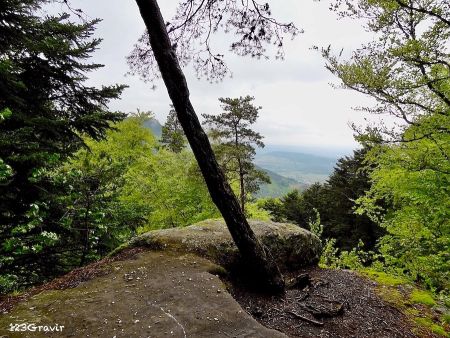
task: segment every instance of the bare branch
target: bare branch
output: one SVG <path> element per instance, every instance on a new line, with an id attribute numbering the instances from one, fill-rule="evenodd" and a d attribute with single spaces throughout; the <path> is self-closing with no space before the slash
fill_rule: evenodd
<path id="1" fill-rule="evenodd" d="M 175 53 L 183 66 L 192 63 L 199 78 L 204 77 L 211 82 L 221 80 L 231 72 L 225 61 L 224 52 L 219 53 L 213 50 L 211 40 L 216 33 L 230 33 L 235 41 L 230 43 L 230 50 L 238 55 L 259 58 L 268 58 L 271 53 L 269 49 L 275 49 L 275 58 L 284 59 L 284 37 L 289 36 L 293 37 L 302 32 L 292 23 L 282 23 L 273 18 L 268 3 L 261 4 L 254 0 L 249 1 L 237 0 L 185 0 L 180 2 L 175 15 L 171 22 L 166 24 Z M 131 73 L 139 75 L 145 81 L 151 82 L 157 75 L 154 57 L 148 42 L 147 32 L 145 33 L 136 44 L 134 49 L 128 57 L 128 62 L 131 68 Z"/>

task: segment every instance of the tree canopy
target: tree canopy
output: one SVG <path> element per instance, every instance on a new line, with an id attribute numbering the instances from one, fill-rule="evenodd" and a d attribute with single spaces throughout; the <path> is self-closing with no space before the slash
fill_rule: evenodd
<path id="1" fill-rule="evenodd" d="M 301 32 L 292 22 L 283 23 L 278 21 L 273 17 L 269 3 L 261 3 L 254 0 L 250 1 L 190 0 L 179 1 L 175 16 L 165 24 L 175 53 L 182 66 L 192 63 L 198 77 L 205 77 L 210 81 L 222 79 L 232 71 L 227 67 L 225 51 L 215 50 L 211 41 L 216 33 L 229 33 L 233 40 L 230 45 L 230 50 L 238 55 L 259 58 L 268 58 L 271 50 L 275 49 L 276 58 L 284 58 L 284 40 L 287 35 L 293 38 Z M 150 45 L 148 35 L 146 31 L 138 41 L 128 58 L 132 73 L 136 74 L 146 81 L 152 81 L 159 73 L 154 55 Z"/>
<path id="2" fill-rule="evenodd" d="M 167 119 L 163 127 L 162 126 L 161 144 L 168 149 L 173 152 L 178 153 L 180 152 L 186 147 L 187 141 L 180 123 L 177 117 L 176 112 L 172 106 L 167 117 Z"/>
<path id="3" fill-rule="evenodd" d="M 377 114 L 388 114 L 401 119 L 397 125 L 377 124 L 361 132 L 357 139 L 372 146 L 365 159 L 373 169 L 369 175 L 371 185 L 365 194 L 358 199 L 360 214 L 367 214 L 387 231 L 387 235 L 380 240 L 380 248 L 386 268 L 409 276 L 435 290 L 448 292 L 450 233 L 449 215 L 450 143 L 450 52 L 448 43 L 450 36 L 450 2 L 441 0 L 383 0 L 371 1 L 362 0 L 355 2 L 337 1 L 334 7 L 341 15 L 368 19 L 367 29 L 374 33 L 375 39 L 354 52 L 350 59 L 342 61 L 327 49 L 323 53 L 328 62 L 328 68 L 341 79 L 343 86 L 371 96 L 376 99 L 377 105 L 365 110 Z"/>

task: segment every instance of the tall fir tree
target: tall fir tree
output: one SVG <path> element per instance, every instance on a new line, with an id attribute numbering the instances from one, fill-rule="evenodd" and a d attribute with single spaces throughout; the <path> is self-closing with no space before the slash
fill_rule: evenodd
<path id="1" fill-rule="evenodd" d="M 364 163 L 365 156 L 368 150 L 366 147 L 362 149 L 355 150 L 352 156 L 346 156 L 338 160 L 337 164 L 332 174 L 326 183 L 322 192 L 325 196 L 321 199 L 327 203 L 318 208 L 319 212 L 323 210 L 321 214 L 322 223 L 324 224 L 324 236 L 328 238 L 336 238 L 338 247 L 348 250 L 357 246 L 359 239 L 363 241 L 367 248 L 374 248 L 377 241 L 384 233 L 377 223 L 373 221 L 366 215 L 355 214 L 356 205 L 355 201 L 362 196 L 370 189 L 371 185 L 369 175 L 372 169 L 367 167 Z"/>
<path id="2" fill-rule="evenodd" d="M 0 163 L 5 169 L 0 184 L 0 264 L 2 272 L 32 269 L 31 265 L 46 256 L 46 265 L 51 266 L 51 245 L 64 232 L 53 220 L 60 216 L 48 203 L 53 186 L 43 178 L 42 172 L 59 164 L 83 145 L 82 136 L 86 135 L 96 139 L 102 138 L 112 122 L 122 120 L 123 114 L 108 111 L 107 105 L 110 100 L 118 98 L 125 86 L 118 85 L 96 88 L 86 84 L 87 74 L 103 66 L 87 62 L 102 40 L 91 37 L 99 20 L 77 23 L 72 22 L 69 14 L 47 15 L 42 7 L 49 1 L 39 0 L 5 0 L 0 3 Z M 42 274 L 36 270 L 36 275 Z"/>

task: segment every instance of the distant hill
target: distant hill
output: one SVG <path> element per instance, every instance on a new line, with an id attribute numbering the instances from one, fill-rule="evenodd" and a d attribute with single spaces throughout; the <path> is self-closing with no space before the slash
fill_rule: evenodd
<path id="1" fill-rule="evenodd" d="M 268 185 L 262 185 L 256 197 L 279 197 L 294 189 L 304 190 L 310 185 L 315 182 L 324 182 L 328 177 L 332 171 L 337 159 L 323 156 L 312 155 L 306 153 L 286 151 L 271 151 L 267 152 L 257 152 L 255 158 L 254 162 L 258 168 L 266 171 L 270 178 L 272 183 Z M 157 138 L 160 138 L 162 133 L 162 126 L 158 120 L 154 118 L 144 122 L 144 126 L 150 129 Z"/>
<path id="2" fill-rule="evenodd" d="M 280 197 L 293 190 L 294 189 L 304 190 L 309 186 L 304 183 L 299 182 L 294 179 L 285 177 L 278 174 L 272 171 L 258 167 L 258 169 L 265 171 L 269 176 L 271 180 L 271 184 L 265 184 L 260 186 L 260 190 L 256 195 L 256 197 Z"/>
<path id="3" fill-rule="evenodd" d="M 336 158 L 332 158 L 296 152 L 276 151 L 264 152 L 257 153 L 254 161 L 256 165 L 286 178 L 290 178 L 302 183 L 310 184 L 317 182 L 324 182 L 332 172 L 337 160 Z"/>
<path id="4" fill-rule="evenodd" d="M 154 119 L 150 119 L 144 122 L 144 125 L 145 127 L 150 129 L 155 137 L 160 138 L 161 138 L 162 130 L 162 126 L 157 119 L 153 118 Z"/>

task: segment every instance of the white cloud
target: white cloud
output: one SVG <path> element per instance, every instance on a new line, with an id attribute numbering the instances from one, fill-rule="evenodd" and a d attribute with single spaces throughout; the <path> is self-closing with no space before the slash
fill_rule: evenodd
<path id="1" fill-rule="evenodd" d="M 286 21 L 294 21 L 299 28 L 303 28 L 305 32 L 292 41 L 286 42 L 286 59 L 282 61 L 274 61 L 253 60 L 231 55 L 227 56 L 234 75 L 218 84 L 209 84 L 206 80 L 198 81 L 191 68 L 185 69 L 193 103 L 198 114 L 218 112 L 220 108 L 217 99 L 221 97 L 232 97 L 250 94 L 256 97 L 256 104 L 264 106 L 256 128 L 264 134 L 266 144 L 281 144 L 302 147 L 336 147 L 351 148 L 356 145 L 352 136 L 352 132 L 348 126 L 349 121 L 362 121 L 361 113 L 352 111 L 351 107 L 370 104 L 370 100 L 356 93 L 330 88 L 329 82 L 338 82 L 324 67 L 325 62 L 317 51 L 311 50 L 312 45 L 325 46 L 332 44 L 338 50 L 343 47 L 347 51 L 354 49 L 370 37 L 356 21 L 338 21 L 336 15 L 328 10 L 328 2 L 286 0 L 271 2 L 273 13 Z M 145 28 L 134 1 L 112 0 L 78 0 L 76 6 L 81 8 L 91 17 L 98 17 L 104 20 L 99 24 L 96 35 L 104 39 L 93 61 L 105 64 L 104 68 L 91 74 L 90 81 L 94 84 L 124 83 L 130 86 L 124 93 L 122 100 L 113 102 L 109 108 L 125 111 L 133 111 L 137 108 L 154 111 L 158 119 L 164 122 L 168 109 L 170 100 L 161 81 L 157 82 L 157 89 L 153 91 L 136 77 L 124 76 L 128 69 L 125 58 Z M 159 1 L 164 17 L 170 18 L 177 2 L 173 0 Z M 219 40 L 218 46 L 225 44 Z"/>

